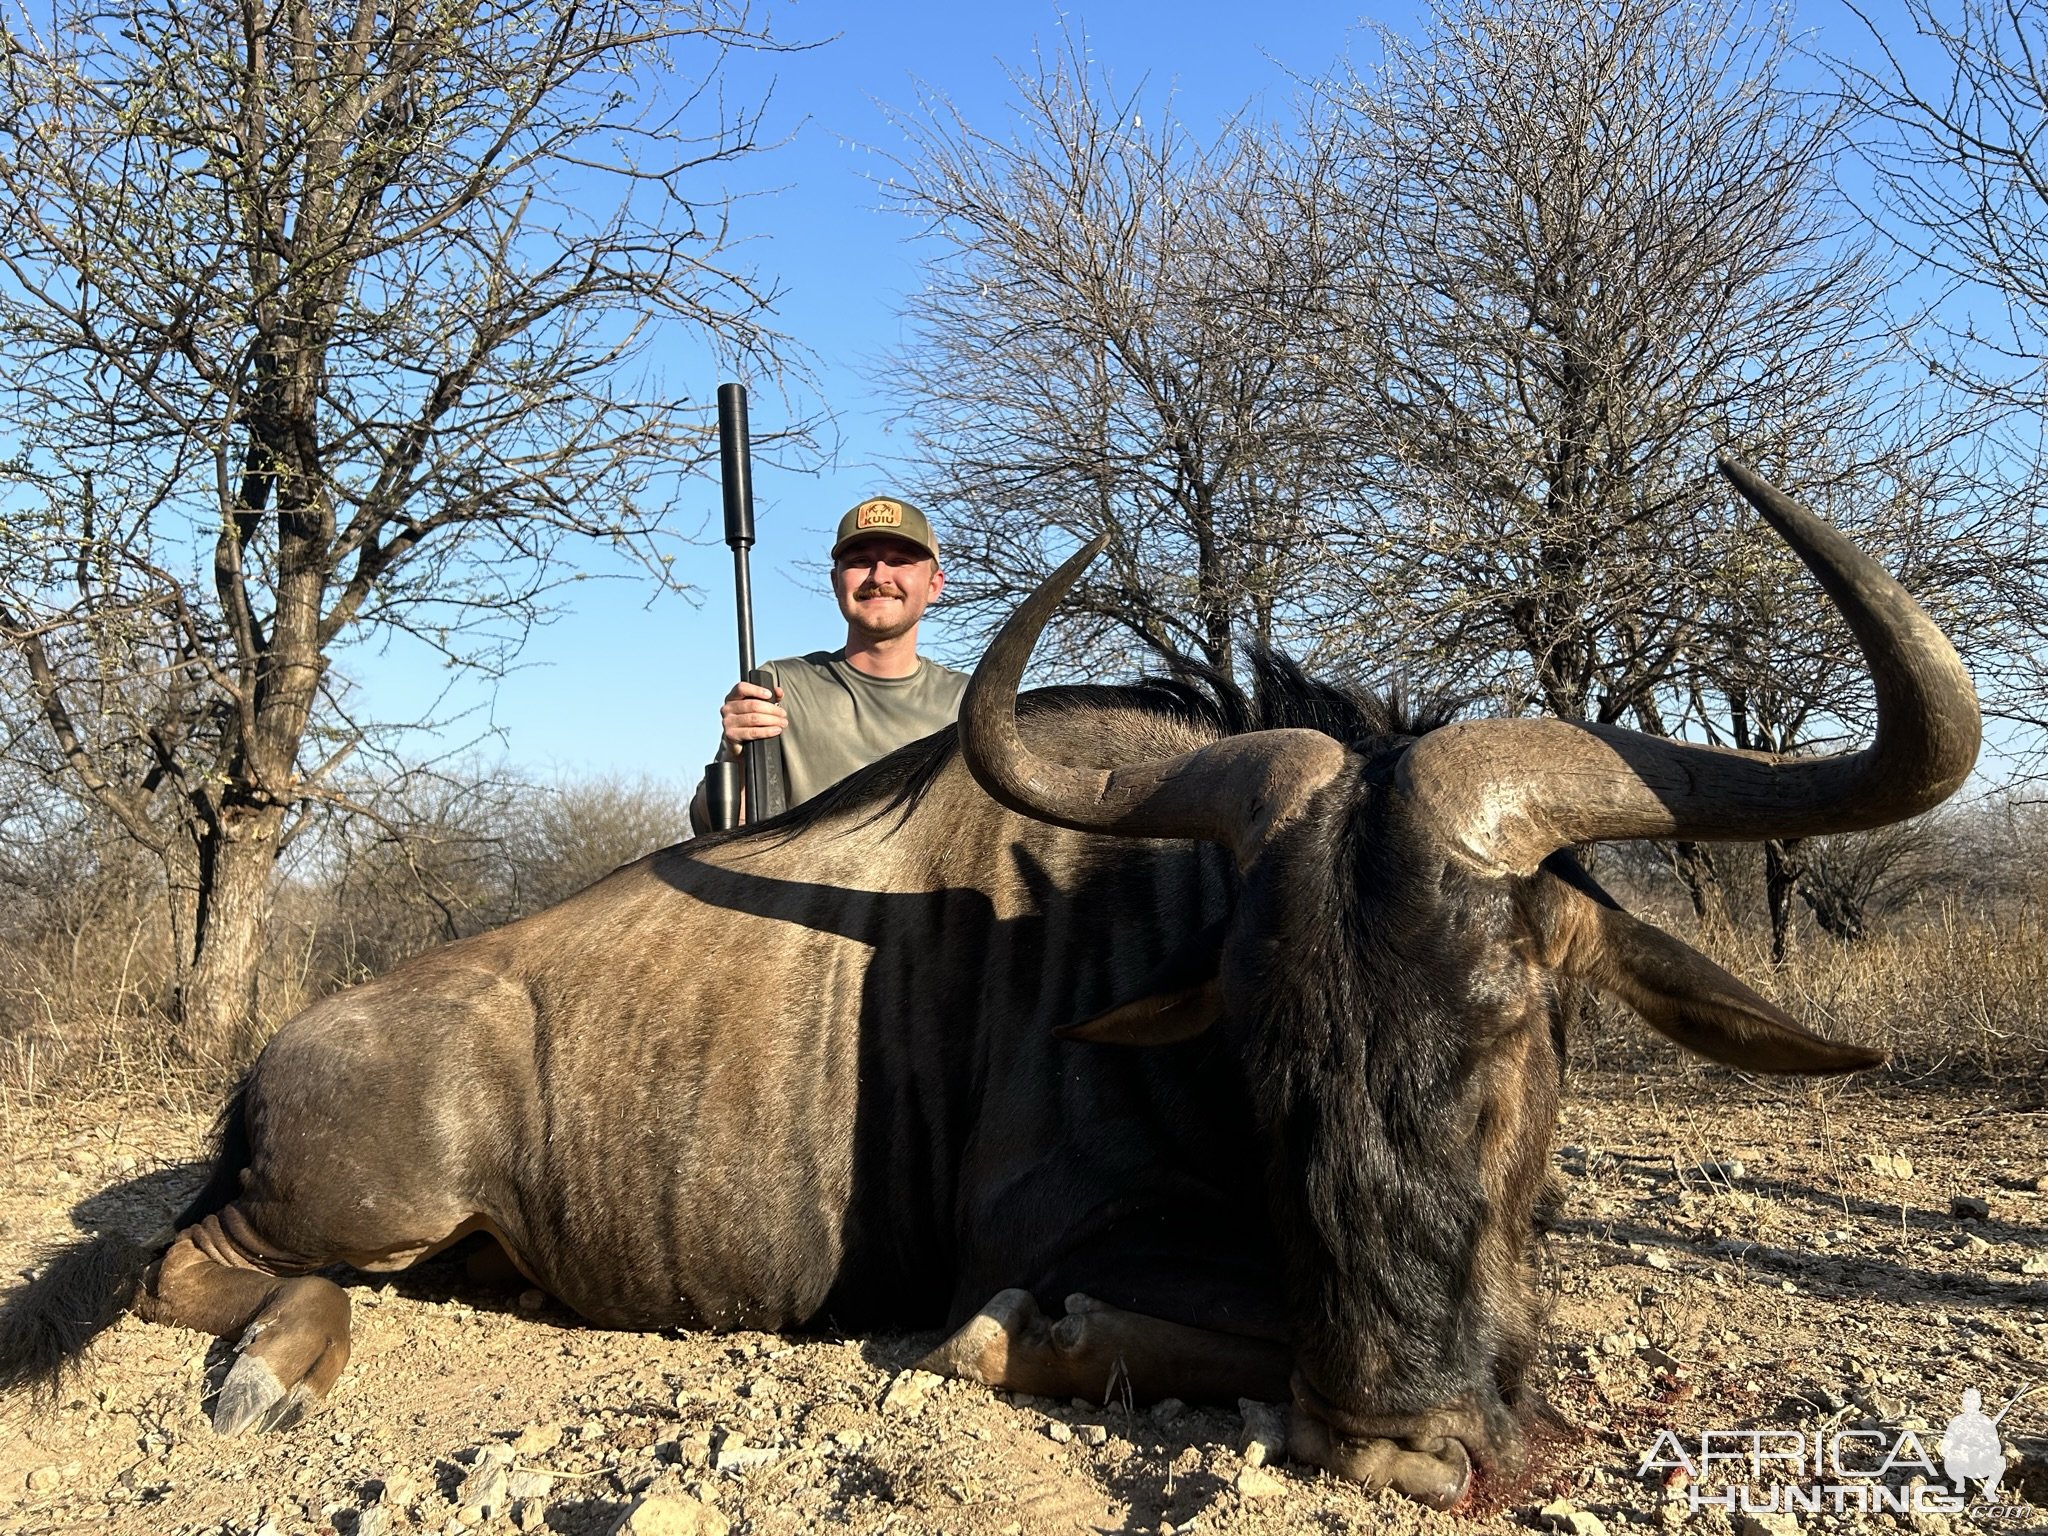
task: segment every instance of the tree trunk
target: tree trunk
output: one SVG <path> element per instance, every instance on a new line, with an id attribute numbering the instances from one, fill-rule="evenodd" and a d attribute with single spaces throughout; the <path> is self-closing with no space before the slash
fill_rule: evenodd
<path id="1" fill-rule="evenodd" d="M 172 973 L 168 979 L 168 992 L 153 1000 L 172 1017 L 182 1017 L 183 1000 L 189 988 L 196 947 L 199 881 L 197 854 L 193 840 L 176 832 L 158 852 L 165 878 L 165 896 L 170 929 Z"/>
<path id="2" fill-rule="evenodd" d="M 1703 922 L 1726 919 L 1726 893 L 1707 845 L 1695 842 L 1681 841 L 1659 846 L 1686 888 L 1696 919 Z"/>
<path id="3" fill-rule="evenodd" d="M 1783 965 L 1788 957 L 1792 914 L 1792 900 L 1799 882 L 1801 865 L 1797 854 L 1798 842 L 1773 839 L 1764 844 L 1765 866 L 1765 890 L 1771 930 L 1773 965 Z"/>
<path id="4" fill-rule="evenodd" d="M 237 1065 L 256 1044 L 256 988 L 266 923 L 269 915 L 282 812 L 268 810 L 252 813 L 226 813 L 202 848 L 194 947 L 178 1006 L 185 1045 L 196 1059 Z"/>

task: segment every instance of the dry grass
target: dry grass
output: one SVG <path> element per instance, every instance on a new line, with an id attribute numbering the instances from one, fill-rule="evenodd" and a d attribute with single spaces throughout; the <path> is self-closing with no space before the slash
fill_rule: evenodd
<path id="1" fill-rule="evenodd" d="M 1806 930 L 1783 966 L 1772 966 L 1768 935 L 1754 928 L 1692 925 L 1665 917 L 1663 922 L 1811 1028 L 1830 1037 L 1881 1046 L 1892 1053 L 1891 1070 L 1913 1076 L 1965 1077 L 2032 1093 L 2048 1076 L 2048 951 L 2040 912 L 2030 904 L 2013 903 L 2008 909 L 1978 913 L 1948 902 L 1848 945 Z M 1595 1051 L 1628 1053 L 1625 1040 L 1643 1034 L 1635 1025 L 1621 1025 L 1607 1009 L 1608 1022 L 1592 1041 Z"/>
<path id="2" fill-rule="evenodd" d="M 170 1101 L 215 1081 L 224 1064 L 195 1062 L 180 1046 L 165 1007 L 171 966 L 168 935 L 154 894 L 122 881 L 124 888 L 91 893 L 95 899 L 16 909 L 7 942 L 0 945 L 0 1096 L 23 1104 L 102 1093 L 137 1093 Z"/>
<path id="3" fill-rule="evenodd" d="M 174 1023 L 159 1006 L 135 1006 L 118 991 L 96 996 L 74 986 L 46 981 L 36 986 L 7 989 L 8 1018 L 0 1031 L 0 1111 L 106 1097 L 127 1101 L 152 1102 L 180 1110 L 217 1099 L 223 1086 L 232 1081 L 241 1063 L 195 1054 L 181 1039 Z"/>
<path id="4" fill-rule="evenodd" d="M 1736 958 L 1746 975 L 1763 978 L 1778 1002 L 1826 1032 L 1889 1045 L 1898 1067 L 1924 1072 L 1969 1070 L 1994 1078 L 2016 1074 L 2023 1082 L 2038 1081 L 2048 1060 L 2048 955 L 2040 913 L 2032 908 L 1986 914 L 1967 914 L 1951 902 L 1922 920 L 1850 945 L 1809 939 L 1789 963 L 1773 972 L 1762 944 L 1736 945 Z"/>

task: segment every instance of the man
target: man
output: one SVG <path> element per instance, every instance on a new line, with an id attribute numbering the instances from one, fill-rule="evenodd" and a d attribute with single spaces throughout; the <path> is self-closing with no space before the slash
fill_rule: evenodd
<path id="1" fill-rule="evenodd" d="M 832 550 L 832 587 L 848 631 L 844 648 L 767 663 L 777 683 L 772 689 L 742 681 L 729 692 L 721 707 L 720 760 L 738 761 L 749 742 L 781 738 L 788 804 L 793 807 L 896 748 L 935 732 L 955 719 L 969 676 L 917 655 L 917 628 L 926 608 L 944 589 L 937 541 L 923 512 L 897 497 L 884 495 L 864 499 L 841 518 Z M 707 831 L 709 821 L 701 785 L 690 807 L 693 829 Z"/>

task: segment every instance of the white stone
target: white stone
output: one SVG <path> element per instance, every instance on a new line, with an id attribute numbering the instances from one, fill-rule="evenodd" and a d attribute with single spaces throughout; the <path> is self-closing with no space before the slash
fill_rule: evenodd
<path id="1" fill-rule="evenodd" d="M 524 1469 L 510 1473 L 507 1482 L 508 1495 L 513 1501 L 545 1499 L 551 1493 L 555 1480 L 554 1475 L 548 1472 L 534 1469 Z"/>
<path id="2" fill-rule="evenodd" d="M 685 1493 L 673 1493 L 642 1498 L 613 1528 L 613 1536 L 727 1536 L 731 1522 L 715 1507 Z"/>
<path id="3" fill-rule="evenodd" d="M 561 1437 L 561 1425 L 554 1423 L 537 1423 L 525 1427 L 512 1443 L 515 1451 L 522 1456 L 533 1456 L 557 1448 Z"/>
<path id="4" fill-rule="evenodd" d="M 471 1523 L 480 1523 L 506 1511 L 509 1505 L 507 1465 L 495 1458 L 479 1457 L 475 1468 L 463 1481 L 458 1489 L 454 1502 L 465 1513 L 474 1510 L 477 1516 Z"/>
<path id="5" fill-rule="evenodd" d="M 1286 1413 L 1277 1405 L 1241 1398 L 1238 1403 L 1242 1424 L 1237 1447 L 1248 1465 L 1260 1466 L 1281 1460 L 1285 1454 L 1287 1435 Z"/>
<path id="6" fill-rule="evenodd" d="M 1285 1494 L 1287 1487 L 1285 1480 L 1261 1465 L 1248 1464 L 1238 1472 L 1234 1485 L 1238 1493 L 1247 1498 L 1265 1498 Z"/>
<path id="7" fill-rule="evenodd" d="M 883 1397 L 880 1405 L 883 1412 L 910 1417 L 921 1411 L 931 1390 L 940 1384 L 941 1378 L 932 1373 L 915 1369 L 908 1369 L 896 1375 Z"/>

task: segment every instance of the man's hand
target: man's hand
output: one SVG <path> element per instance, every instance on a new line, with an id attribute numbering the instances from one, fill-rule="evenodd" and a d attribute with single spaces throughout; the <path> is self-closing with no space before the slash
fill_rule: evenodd
<path id="1" fill-rule="evenodd" d="M 772 738 L 781 735 L 787 724 L 787 714 L 781 704 L 783 691 L 779 686 L 772 690 L 742 680 L 728 693 L 720 709 L 723 748 L 730 757 L 739 758 L 745 742 Z"/>

